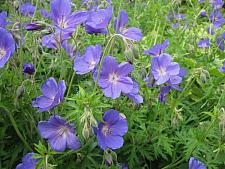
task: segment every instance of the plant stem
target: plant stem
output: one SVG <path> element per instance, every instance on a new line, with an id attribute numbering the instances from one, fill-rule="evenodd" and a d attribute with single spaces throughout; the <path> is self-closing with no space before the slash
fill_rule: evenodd
<path id="1" fill-rule="evenodd" d="M 1 105 L 0 106 L 0 107 L 4 109 L 7 113 L 12 124 L 18 136 L 21 140 L 25 146 L 26 146 L 29 151 L 34 151 L 32 149 L 24 138 L 19 130 L 18 126 L 17 126 L 16 122 L 11 113 L 5 106 Z"/>
<path id="2" fill-rule="evenodd" d="M 93 94 L 94 93 L 97 87 L 98 82 L 100 75 L 100 71 L 102 67 L 102 66 L 105 56 L 108 52 L 109 51 L 110 51 L 112 44 L 111 45 L 112 41 L 117 34 L 115 34 L 111 36 L 106 46 L 102 56 L 100 62 L 98 70 L 97 79 L 96 77 L 95 85 L 93 90 Z"/>

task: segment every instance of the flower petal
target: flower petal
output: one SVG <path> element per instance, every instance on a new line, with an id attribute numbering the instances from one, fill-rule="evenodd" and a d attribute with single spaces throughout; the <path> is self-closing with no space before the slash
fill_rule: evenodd
<path id="1" fill-rule="evenodd" d="M 74 133 L 70 132 L 68 132 L 66 140 L 67 144 L 67 148 L 71 149 L 76 150 L 80 148 L 80 142 L 78 138 L 76 137 Z"/>
<path id="2" fill-rule="evenodd" d="M 55 96 L 58 92 L 58 86 L 56 80 L 52 77 L 51 77 L 43 83 L 41 87 L 42 94 L 47 97 L 53 99 L 54 99 Z"/>
<path id="3" fill-rule="evenodd" d="M 52 149 L 57 152 L 61 152 L 65 151 L 66 147 L 66 137 L 63 137 L 58 134 L 54 135 L 48 139 L 48 141 Z"/>
<path id="4" fill-rule="evenodd" d="M 119 119 L 120 115 L 119 117 L 119 112 L 115 110 L 111 109 L 109 110 L 104 113 L 103 120 L 108 123 L 111 124 L 112 124 L 116 123 Z"/>

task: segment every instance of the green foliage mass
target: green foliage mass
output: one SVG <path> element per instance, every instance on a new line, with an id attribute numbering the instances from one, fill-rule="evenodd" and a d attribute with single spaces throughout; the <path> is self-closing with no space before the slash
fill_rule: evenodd
<path id="1" fill-rule="evenodd" d="M 42 32 L 27 32 L 23 30 L 25 44 L 14 55 L 3 69 L 0 69 L 0 169 L 8 169 L 15 168 L 25 153 L 33 151 L 37 154 L 37 158 L 42 158 L 37 165 L 46 168 L 69 169 L 118 168 L 117 163 L 125 163 L 130 169 L 177 169 L 188 168 L 188 159 L 193 156 L 205 163 L 208 169 L 225 169 L 225 75 L 218 71 L 224 60 L 224 51 L 220 51 L 214 43 L 206 50 L 197 48 L 196 44 L 201 37 L 209 37 L 215 42 L 215 36 L 207 34 L 208 19 L 198 17 L 200 12 L 203 8 L 209 13 L 211 8 L 207 3 L 199 5 L 197 0 L 189 0 L 185 1 L 173 0 L 112 0 L 115 17 L 120 9 L 126 10 L 129 16 L 128 26 L 137 27 L 143 31 L 143 40 L 139 43 L 135 44 L 133 48 L 128 50 L 120 38 L 113 39 L 112 47 L 105 53 L 115 57 L 119 63 L 126 60 L 131 60 L 135 68 L 131 75 L 140 83 L 140 93 L 144 99 L 144 103 L 139 105 L 123 96 L 115 100 L 106 98 L 99 87 L 93 93 L 94 82 L 91 74 L 82 76 L 74 74 L 73 63 L 63 49 L 51 50 L 44 48 L 40 45 Z M 151 56 L 144 55 L 143 51 L 158 43 L 162 43 L 165 39 L 169 40 L 169 46 L 165 52 L 172 55 L 174 60 L 187 70 L 187 74 L 181 84 L 182 91 L 171 91 L 165 104 L 158 103 L 158 88 L 149 88 L 143 80 L 150 72 Z M 38 133 L 37 126 L 38 121 L 47 119 L 52 114 L 58 114 L 75 123 L 78 135 L 82 143 L 81 149 L 74 151 L 69 150 L 63 153 L 57 153 L 51 150 L 46 141 L 42 139 Z M 90 129 L 90 124 L 96 124 L 95 118 L 101 121 L 102 114 L 110 108 L 112 108 L 127 116 L 129 131 L 124 137 L 124 146 L 114 152 L 103 152 L 97 144 L 96 138 Z M 50 112 L 37 113 L 31 104 L 32 100 L 41 94 L 40 89 L 41 84 L 50 77 L 54 77 L 58 80 L 65 79 L 67 90 L 65 101 Z M 79 27 L 74 34 L 75 39 L 73 42 L 82 54 L 85 47 L 99 43 L 103 46 L 103 51 L 109 39 L 103 35 L 94 36 L 86 34 L 83 28 Z M 20 18 L 17 7 L 18 0 L 7 1 L 0 0 L 0 10 L 7 10 L 13 18 Z M 180 21 L 182 26 L 176 29 L 172 29 L 172 24 L 167 19 L 170 10 L 186 14 L 186 21 Z M 27 80 L 27 76 L 22 73 L 22 63 L 33 63 L 36 68 L 36 72 L 32 79 Z M 113 157 L 114 165 L 106 168 L 104 160 L 109 156 Z M 74 0 L 75 10 L 80 9 L 80 1 Z M 32 0 L 38 7 L 42 7 L 39 0 Z M 223 27 L 217 30 L 217 34 L 223 33 Z M 34 20 L 41 19 L 38 11 Z M 26 18 L 21 18 L 23 22 L 30 20 Z"/>

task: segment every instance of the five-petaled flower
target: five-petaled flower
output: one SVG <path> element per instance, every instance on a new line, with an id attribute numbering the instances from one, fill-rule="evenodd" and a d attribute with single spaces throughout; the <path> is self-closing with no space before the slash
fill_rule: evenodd
<path id="1" fill-rule="evenodd" d="M 175 62 L 172 62 L 172 57 L 168 54 L 165 53 L 159 56 L 156 56 L 152 58 L 151 68 L 151 72 L 155 80 L 157 85 L 160 85 L 164 83 L 168 82 L 172 84 L 175 84 L 181 81 L 181 77 L 179 76 L 180 68 L 179 64 Z"/>
<path id="2" fill-rule="evenodd" d="M 85 28 L 87 33 L 92 34 L 97 33 L 104 34 L 108 34 L 107 27 L 112 17 L 113 10 L 112 6 L 110 6 L 105 9 L 100 9 L 96 11 L 89 11 L 89 15 L 85 24 Z"/>
<path id="3" fill-rule="evenodd" d="M 0 68 L 2 68 L 13 54 L 14 54 L 15 50 L 15 47 L 16 45 L 12 35 L 6 30 L 5 29 L 0 27 Z"/>
<path id="4" fill-rule="evenodd" d="M 53 108 L 61 102 L 62 102 L 64 98 L 64 94 L 66 89 L 66 86 L 64 80 L 61 80 L 58 85 L 55 79 L 51 77 L 43 83 L 41 87 L 42 95 L 38 97 L 32 102 L 32 106 L 35 107 L 39 107 L 38 113 L 39 112 L 41 112 L 49 110 Z"/>
<path id="5" fill-rule="evenodd" d="M 218 28 L 222 26 L 225 22 L 225 19 L 222 14 L 219 10 L 214 11 L 216 12 L 212 11 L 211 10 L 210 19 L 213 23 L 214 28 Z"/>
<path id="6" fill-rule="evenodd" d="M 152 47 L 148 50 L 144 50 L 144 54 L 155 56 L 160 56 L 163 52 L 164 54 L 164 50 L 168 47 L 169 44 L 169 42 L 170 41 L 166 40 L 161 44 L 157 44 Z"/>
<path id="7" fill-rule="evenodd" d="M 76 133 L 74 128 L 72 124 L 68 124 L 68 122 L 64 119 L 57 115 L 54 115 L 50 117 L 48 121 L 40 121 L 38 124 L 38 129 L 40 134 L 42 138 L 47 139 L 48 139 L 48 142 L 53 150 L 57 152 L 61 152 L 65 151 L 66 148 L 76 150 L 80 148 L 80 142 L 78 138 L 76 137 Z"/>
<path id="8" fill-rule="evenodd" d="M 131 92 L 133 88 L 133 82 L 131 78 L 127 76 L 133 71 L 134 68 L 130 63 L 126 62 L 122 63 L 118 65 L 114 57 L 110 56 L 106 56 L 103 62 L 98 83 L 99 85 L 102 89 L 106 97 L 110 97 L 113 99 L 115 99 L 119 97 L 121 93 L 122 92 L 126 94 Z M 94 77 L 96 80 L 97 74 L 98 73 L 96 70 L 94 73 Z"/>
<path id="9" fill-rule="evenodd" d="M 72 13 L 71 12 L 72 9 L 71 4 L 71 0 L 52 0 L 50 4 L 50 15 L 54 23 L 55 30 L 52 34 L 43 36 L 42 39 L 42 45 L 47 47 L 50 48 L 56 48 L 57 45 L 61 45 L 62 42 L 70 37 L 76 29 L 77 25 L 81 24 L 85 22 L 89 14 L 85 11 L 80 11 Z"/>
<path id="10" fill-rule="evenodd" d="M 18 164 L 16 167 L 16 169 L 36 169 L 36 163 L 41 159 L 33 158 L 34 153 L 33 152 L 31 153 L 27 153 L 22 159 L 22 163 Z"/>
<path id="11" fill-rule="evenodd" d="M 28 3 L 23 3 L 25 4 L 21 5 L 20 10 L 21 14 L 28 17 L 33 17 L 33 16 L 35 12 L 35 8 L 36 10 L 35 5 L 34 7 L 31 3 L 27 2 Z"/>
<path id="12" fill-rule="evenodd" d="M 81 57 L 76 57 L 76 59 L 74 63 L 74 70 L 75 70 L 77 74 L 85 74 L 91 71 L 96 67 L 100 60 L 102 54 L 102 50 L 100 45 L 98 44 L 95 46 L 88 46 L 85 50 L 85 54 Z"/>
<path id="13" fill-rule="evenodd" d="M 210 39 L 209 38 L 203 39 L 204 38 L 200 39 L 200 40 L 197 44 L 198 47 L 201 48 L 208 48 L 211 44 L 210 43 Z"/>
<path id="14" fill-rule="evenodd" d="M 142 33 L 140 29 L 138 28 L 133 27 L 129 28 L 126 28 L 126 26 L 128 22 L 128 14 L 123 10 L 121 10 L 119 16 L 119 21 L 118 18 L 115 18 L 114 23 L 114 28 L 118 34 L 120 34 L 124 37 L 131 40 L 136 41 L 141 41 L 142 37 Z"/>
<path id="15" fill-rule="evenodd" d="M 97 135 L 98 145 L 104 150 L 108 148 L 113 149 L 117 149 L 123 146 L 124 141 L 122 136 L 123 136 L 127 133 L 128 129 L 127 121 L 125 116 L 120 114 L 118 111 L 111 109 L 104 113 L 103 120 L 105 122 L 99 122 L 98 124 L 98 128 L 94 128 L 95 134 Z"/>
<path id="16" fill-rule="evenodd" d="M 193 157 L 191 157 L 189 161 L 189 169 L 207 169 L 205 165 L 201 162 L 195 158 Z"/>

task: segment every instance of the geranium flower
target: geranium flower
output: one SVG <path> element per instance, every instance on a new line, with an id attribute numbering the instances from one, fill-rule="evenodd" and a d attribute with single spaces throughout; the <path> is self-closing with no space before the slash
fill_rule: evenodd
<path id="1" fill-rule="evenodd" d="M 98 44 L 95 46 L 88 46 L 85 50 L 85 54 L 81 57 L 76 57 L 76 59 L 74 63 L 74 70 L 75 70 L 77 74 L 85 74 L 92 71 L 97 65 L 99 62 L 102 54 L 102 50 L 100 45 Z"/>
<path id="2" fill-rule="evenodd" d="M 205 165 L 201 162 L 196 159 L 197 158 L 191 157 L 189 161 L 189 169 L 207 169 Z"/>
<path id="3" fill-rule="evenodd" d="M 216 43 L 219 49 L 223 51 L 224 49 L 224 39 L 220 38 L 222 37 L 217 36 L 216 39 Z"/>
<path id="4" fill-rule="evenodd" d="M 76 133 L 73 127 L 73 125 L 69 124 L 68 123 L 66 120 L 57 115 L 53 115 L 55 116 L 51 116 L 48 121 L 40 121 L 38 124 L 38 129 L 40 134 L 42 138 L 47 139 L 48 139 L 48 142 L 53 150 L 57 152 L 61 152 L 65 151 L 66 148 L 76 150 L 80 148 L 80 142 L 78 138 L 76 137 Z"/>
<path id="5" fill-rule="evenodd" d="M 20 11 L 23 16 L 32 17 L 33 17 L 36 7 L 31 4 L 32 3 L 26 2 L 28 3 L 24 3 L 22 6 L 21 4 Z"/>
<path id="6" fill-rule="evenodd" d="M 218 70 L 222 73 L 224 73 L 225 71 L 225 60 L 223 63 L 223 67 Z"/>
<path id="7" fill-rule="evenodd" d="M 124 141 L 122 136 L 123 136 L 127 133 L 128 129 L 128 127 L 126 117 L 122 116 L 118 111 L 111 109 L 104 113 L 103 120 L 105 122 L 99 122 L 98 124 L 98 128 L 94 128 L 95 132 L 96 136 L 97 134 L 98 145 L 104 150 L 108 148 L 115 149 L 121 148 L 123 145 Z"/>
<path id="8" fill-rule="evenodd" d="M 66 40 L 72 35 L 72 32 L 64 32 L 62 35 L 62 31 L 58 29 L 55 29 L 57 30 L 53 33 L 48 35 L 43 36 L 42 39 L 42 46 L 44 46 L 48 48 L 55 49 L 58 47 L 60 47 L 64 42 Z"/>
<path id="9" fill-rule="evenodd" d="M 49 48 L 56 48 L 57 45 L 60 45 L 71 36 L 76 29 L 77 25 L 78 25 L 85 22 L 89 14 L 85 11 L 80 11 L 72 13 L 71 12 L 71 0 L 52 0 L 50 4 L 50 15 L 53 21 L 54 21 L 54 25 L 56 29 L 52 34 L 43 36 L 42 39 L 42 45 Z"/>
<path id="10" fill-rule="evenodd" d="M 214 28 L 218 28 L 222 26 L 225 22 L 225 20 L 222 14 L 219 10 L 214 11 L 216 12 L 212 11 L 211 10 L 210 19 L 213 23 Z"/>
<path id="11" fill-rule="evenodd" d="M 34 65 L 32 64 L 23 64 L 23 73 L 30 74 L 28 75 L 33 75 L 35 71 Z"/>
<path id="12" fill-rule="evenodd" d="M 50 18 L 51 16 L 50 12 L 48 12 L 43 8 L 41 9 L 40 10 L 40 15 L 45 18 Z"/>
<path id="13" fill-rule="evenodd" d="M 66 89 L 66 86 L 64 80 L 61 80 L 58 85 L 55 79 L 51 77 L 43 83 L 41 87 L 42 95 L 38 97 L 32 102 L 32 106 L 35 107 L 39 107 L 38 113 L 39 112 L 41 112 L 49 110 L 53 108 L 61 102 L 62 102 L 64 98 L 64 94 Z"/>
<path id="14" fill-rule="evenodd" d="M 105 9 L 100 9 L 96 11 L 89 11 L 89 17 L 88 17 L 86 22 L 85 25 L 86 32 L 90 34 L 98 33 L 103 34 L 108 34 L 107 27 L 112 17 L 113 10 L 112 6 L 110 6 Z"/>
<path id="15" fill-rule="evenodd" d="M 139 86 L 137 82 L 133 79 L 132 78 L 133 82 L 133 88 L 130 93 L 125 94 L 126 96 L 135 102 L 139 104 L 142 103 L 143 103 L 143 97 L 139 95 Z"/>
<path id="16" fill-rule="evenodd" d="M 99 85 L 102 89 L 106 97 L 110 97 L 113 99 L 115 99 L 119 97 L 122 91 L 124 93 L 129 93 L 132 91 L 133 87 L 133 82 L 131 78 L 127 76 L 133 71 L 134 67 L 132 65 L 127 62 L 122 63 L 118 65 L 114 57 L 110 56 L 106 56 L 103 62 L 102 66 L 98 83 Z M 95 71 L 94 76 L 96 80 L 97 75 L 97 71 Z"/>
<path id="17" fill-rule="evenodd" d="M 180 71 L 180 67 L 178 63 L 174 62 L 172 62 L 172 57 L 168 54 L 161 54 L 163 55 L 153 57 L 152 59 L 151 68 L 151 72 L 155 80 L 157 85 L 160 85 L 169 81 L 171 82 L 169 83 L 176 83 L 179 81 L 180 81 L 179 73 Z"/>
<path id="18" fill-rule="evenodd" d="M 18 164 L 16 167 L 16 169 L 36 169 L 36 163 L 41 159 L 33 158 L 32 158 L 34 154 L 33 152 L 31 153 L 29 153 L 25 155 L 22 159 L 22 163 Z"/>
<path id="19" fill-rule="evenodd" d="M 14 54 L 15 50 L 15 47 L 16 45 L 12 35 L 6 30 L 0 27 L 0 68 L 2 68 L 13 54 Z"/>
<path id="20" fill-rule="evenodd" d="M 169 43 L 168 39 L 167 41 L 166 39 L 162 44 L 157 44 L 152 47 L 148 50 L 144 50 L 144 54 L 149 55 L 156 56 L 160 56 L 163 52 L 164 54 L 164 50 L 168 47 Z"/>
<path id="21" fill-rule="evenodd" d="M 212 5 L 213 9 L 218 9 L 222 8 L 224 4 L 223 0 L 213 0 Z"/>
<path id="22" fill-rule="evenodd" d="M 209 38 L 203 39 L 204 38 L 200 39 L 200 40 L 197 44 L 198 47 L 201 48 L 207 48 L 211 45 L 210 42 Z"/>
<path id="23" fill-rule="evenodd" d="M 88 13 L 85 11 L 80 11 L 73 13 L 71 11 L 71 0 L 52 0 L 50 4 L 50 9 L 51 17 L 57 27 L 62 30 L 68 32 L 68 31 L 73 33 L 76 28 L 76 26 L 80 24 L 85 22 L 88 16 Z"/>
<path id="24" fill-rule="evenodd" d="M 129 28 L 126 28 L 126 26 L 128 22 L 128 14 L 123 10 L 121 10 L 119 16 L 119 21 L 118 18 L 115 18 L 114 23 L 114 28 L 118 34 L 120 34 L 124 37 L 134 41 L 141 41 L 142 39 L 142 33 L 140 29 L 138 28 L 133 27 Z"/>
<path id="25" fill-rule="evenodd" d="M 5 27 L 12 22 L 8 21 L 7 21 L 6 17 L 7 19 L 7 12 L 4 11 L 0 13 L 0 27 L 5 28 Z"/>

